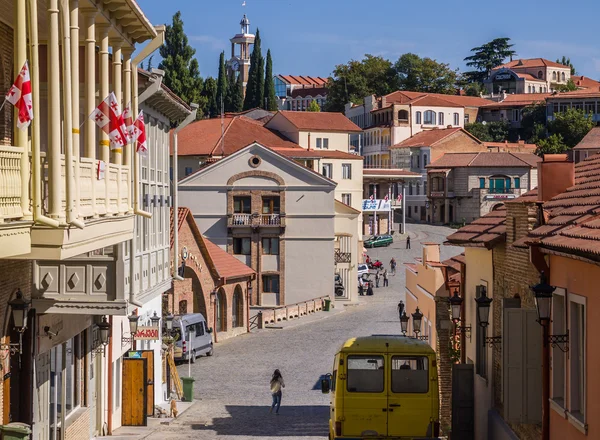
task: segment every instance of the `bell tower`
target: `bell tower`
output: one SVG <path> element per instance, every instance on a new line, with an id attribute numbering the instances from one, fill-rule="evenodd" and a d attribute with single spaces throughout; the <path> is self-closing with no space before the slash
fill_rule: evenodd
<path id="1" fill-rule="evenodd" d="M 245 95 L 246 86 L 248 79 L 248 74 L 250 66 L 250 61 L 251 51 L 250 46 L 254 44 L 255 39 L 255 35 L 250 33 L 250 22 L 245 14 L 240 22 L 241 32 L 230 39 L 231 45 L 231 57 L 227 63 L 228 76 L 237 80 L 237 76 L 241 74 L 244 92 Z"/>

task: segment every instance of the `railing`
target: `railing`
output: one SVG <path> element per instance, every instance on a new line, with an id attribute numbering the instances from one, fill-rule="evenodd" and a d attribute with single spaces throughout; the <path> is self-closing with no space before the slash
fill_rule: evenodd
<path id="1" fill-rule="evenodd" d="M 19 147 L 4 146 L 0 146 L 0 221 L 8 219 L 17 219 L 22 217 L 23 213 L 21 203 L 21 157 L 23 153 L 23 149 Z"/>
<path id="2" fill-rule="evenodd" d="M 331 299 L 330 295 L 320 297 L 298 303 L 262 310 L 258 313 L 259 319 L 259 328 L 263 328 L 268 324 L 273 324 L 277 322 L 286 321 L 308 315 L 322 310 L 325 299 Z"/>
<path id="3" fill-rule="evenodd" d="M 281 224 L 281 219 L 279 214 L 268 214 L 266 215 L 260 215 L 259 218 L 259 224 L 262 226 L 280 226 Z"/>
<path id="4" fill-rule="evenodd" d="M 250 331 L 254 329 L 258 329 L 259 327 L 259 318 L 261 314 L 261 312 L 260 312 L 249 319 L 249 327 Z"/>
<path id="5" fill-rule="evenodd" d="M 351 263 L 351 253 L 346 252 L 342 252 L 338 249 L 336 249 L 334 253 L 334 260 L 336 264 L 339 263 Z"/>
<path id="6" fill-rule="evenodd" d="M 233 214 L 230 225 L 233 226 L 251 226 L 252 224 L 252 215 L 250 214 Z"/>
<path id="7" fill-rule="evenodd" d="M 514 189 L 512 188 L 489 188 L 488 191 L 489 194 L 514 194 Z"/>

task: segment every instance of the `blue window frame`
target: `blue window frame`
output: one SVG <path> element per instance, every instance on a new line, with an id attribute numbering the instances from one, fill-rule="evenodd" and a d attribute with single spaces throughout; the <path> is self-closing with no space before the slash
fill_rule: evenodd
<path id="1" fill-rule="evenodd" d="M 485 178 L 479 178 L 479 187 L 480 189 L 484 189 L 485 187 Z"/>
<path id="2" fill-rule="evenodd" d="M 520 177 L 515 177 L 514 180 L 514 185 L 515 189 L 520 189 Z"/>

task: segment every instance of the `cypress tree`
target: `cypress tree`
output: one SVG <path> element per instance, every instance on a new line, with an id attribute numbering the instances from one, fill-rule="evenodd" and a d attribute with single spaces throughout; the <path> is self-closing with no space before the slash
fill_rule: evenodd
<path id="1" fill-rule="evenodd" d="M 219 114 L 221 110 L 221 99 L 225 108 L 228 100 L 227 94 L 228 90 L 226 70 L 224 58 L 224 52 L 221 52 L 219 62 L 219 67 L 218 76 L 216 97 L 216 101 L 218 109 Z"/>
<path id="2" fill-rule="evenodd" d="M 220 108 L 217 104 L 217 81 L 211 77 L 207 77 L 204 83 L 204 87 L 202 91 L 202 96 L 206 99 L 207 103 L 205 112 L 207 117 L 215 117 L 219 114 Z"/>
<path id="3" fill-rule="evenodd" d="M 230 81 L 229 106 L 229 111 L 237 113 L 242 111 L 244 105 L 243 86 L 242 82 L 241 75 L 238 75 L 237 80 L 234 81 L 232 77 Z"/>
<path id="4" fill-rule="evenodd" d="M 266 100 L 266 104 L 264 109 L 270 111 L 276 111 L 278 109 L 272 70 L 272 61 L 270 48 L 267 53 L 265 74 L 264 85 L 264 96 Z"/>
<path id="5" fill-rule="evenodd" d="M 251 109 L 257 107 L 262 107 L 262 98 L 264 94 L 264 82 L 263 84 L 264 69 L 263 58 L 261 52 L 261 43 L 259 30 L 257 29 L 253 50 L 251 56 L 251 62 L 248 75 L 248 79 L 246 87 L 246 95 L 244 101 L 244 110 Z"/>

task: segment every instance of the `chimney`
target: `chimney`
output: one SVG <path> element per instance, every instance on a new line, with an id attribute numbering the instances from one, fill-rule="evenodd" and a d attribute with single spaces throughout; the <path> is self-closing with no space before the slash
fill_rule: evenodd
<path id="1" fill-rule="evenodd" d="M 387 99 L 386 96 L 382 96 L 381 99 L 381 107 L 379 108 L 383 108 L 386 107 L 387 103 Z"/>
<path id="2" fill-rule="evenodd" d="M 545 154 L 542 161 L 537 163 L 538 193 L 538 201 L 545 202 L 559 194 L 563 193 L 568 188 L 574 185 L 575 181 L 574 168 L 574 163 L 568 159 L 568 154 Z"/>
<path id="3" fill-rule="evenodd" d="M 423 249 L 422 257 L 423 259 L 423 264 L 426 264 L 428 262 L 440 262 L 440 244 L 436 243 L 428 242 L 424 242 L 426 243 L 422 243 Z"/>

